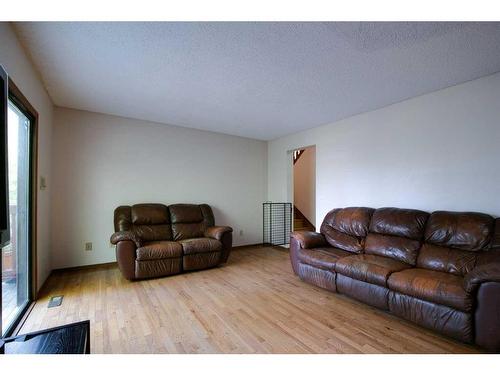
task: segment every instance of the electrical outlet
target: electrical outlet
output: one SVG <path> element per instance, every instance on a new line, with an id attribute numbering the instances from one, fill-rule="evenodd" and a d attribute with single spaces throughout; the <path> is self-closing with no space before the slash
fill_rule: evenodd
<path id="1" fill-rule="evenodd" d="M 85 251 L 92 251 L 92 242 L 86 242 L 85 245 Z"/>
<path id="2" fill-rule="evenodd" d="M 40 183 L 39 187 L 41 191 L 46 190 L 47 186 L 46 182 L 46 178 L 44 176 L 40 176 Z"/>
<path id="3" fill-rule="evenodd" d="M 240 236 L 243 236 L 243 230 L 240 230 L 239 233 Z"/>

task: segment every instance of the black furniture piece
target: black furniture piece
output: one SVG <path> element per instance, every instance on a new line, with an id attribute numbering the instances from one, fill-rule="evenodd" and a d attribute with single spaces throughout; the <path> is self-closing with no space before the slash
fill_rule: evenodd
<path id="1" fill-rule="evenodd" d="M 263 244 L 268 245 L 276 245 L 276 246 L 288 244 L 290 240 L 290 234 L 292 230 L 292 203 L 285 203 L 265 202 L 263 205 Z"/>
<path id="2" fill-rule="evenodd" d="M 4 339 L 0 340 L 1 354 L 90 354 L 90 320 L 79 322 L 30 333 Z"/>

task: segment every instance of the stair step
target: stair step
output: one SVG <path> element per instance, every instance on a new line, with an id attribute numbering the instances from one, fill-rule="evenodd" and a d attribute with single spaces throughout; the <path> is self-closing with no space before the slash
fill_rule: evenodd
<path id="1" fill-rule="evenodd" d="M 314 228 L 310 227 L 294 227 L 293 231 L 314 231 Z"/>
<path id="2" fill-rule="evenodd" d="M 309 221 L 304 217 L 304 215 L 294 207 L 294 213 L 293 230 L 296 231 L 315 231 L 314 227 L 310 225 Z"/>

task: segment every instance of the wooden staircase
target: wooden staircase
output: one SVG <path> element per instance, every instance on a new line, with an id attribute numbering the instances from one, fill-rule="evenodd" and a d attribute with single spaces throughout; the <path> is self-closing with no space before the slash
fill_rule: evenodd
<path id="1" fill-rule="evenodd" d="M 294 214 L 293 231 L 315 231 L 315 228 L 299 210 L 295 207 L 294 208 Z"/>

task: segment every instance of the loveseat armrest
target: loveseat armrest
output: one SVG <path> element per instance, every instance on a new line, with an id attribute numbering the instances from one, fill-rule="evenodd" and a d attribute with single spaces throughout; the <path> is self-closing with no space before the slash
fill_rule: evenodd
<path id="1" fill-rule="evenodd" d="M 328 244 L 323 234 L 315 232 L 305 231 L 296 231 L 291 233 L 291 238 L 295 240 L 299 243 L 301 248 L 305 249 L 309 249 L 323 246 L 327 246 Z"/>
<path id="2" fill-rule="evenodd" d="M 466 292 L 471 293 L 476 291 L 482 283 L 491 282 L 500 282 L 500 262 L 496 263 L 484 264 L 476 267 L 470 272 L 465 275 L 464 280 L 464 288 Z"/>
<path id="3" fill-rule="evenodd" d="M 128 231 L 119 231 L 121 232 L 116 232 L 111 236 L 110 241 L 111 243 L 116 245 L 118 242 L 123 241 L 130 241 L 134 242 L 134 243 L 137 248 L 141 247 L 141 240 L 135 233 Z"/>
<path id="4" fill-rule="evenodd" d="M 222 244 L 220 263 L 226 263 L 232 248 L 232 236 L 233 228 L 226 226 L 212 226 L 205 229 L 204 236 L 208 238 L 212 238 L 220 241 Z"/>
<path id="5" fill-rule="evenodd" d="M 204 237 L 215 239 L 221 241 L 222 238 L 225 233 L 229 233 L 234 232 L 232 228 L 228 226 L 211 226 L 206 229 L 204 233 Z"/>

